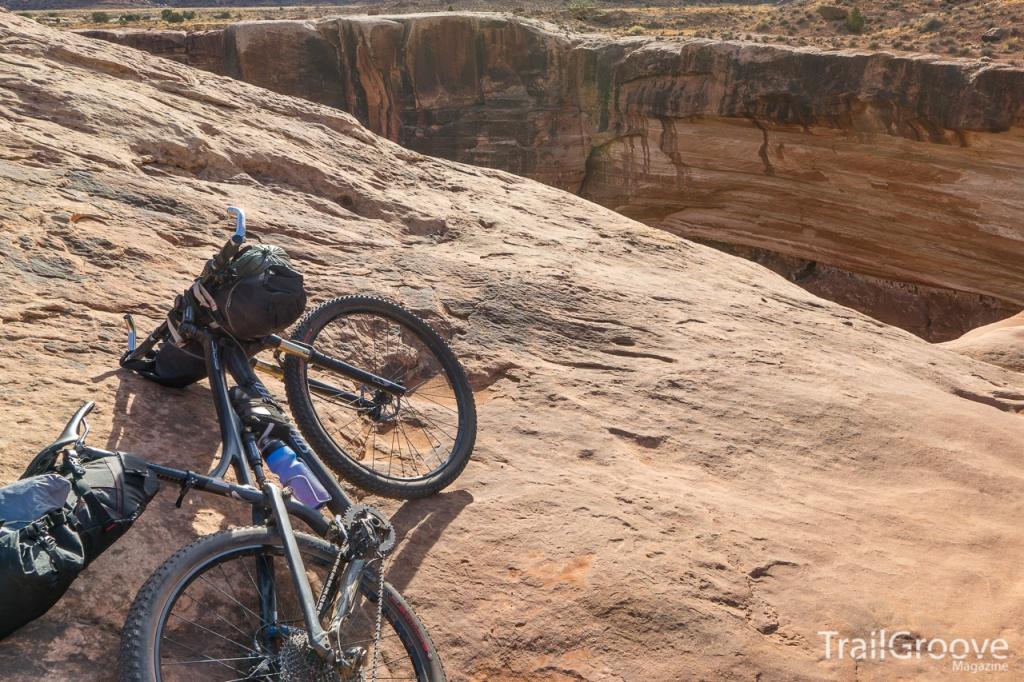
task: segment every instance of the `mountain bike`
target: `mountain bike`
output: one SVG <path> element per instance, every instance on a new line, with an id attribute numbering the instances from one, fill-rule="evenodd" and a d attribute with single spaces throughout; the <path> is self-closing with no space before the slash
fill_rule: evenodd
<path id="1" fill-rule="evenodd" d="M 209 476 L 149 462 L 150 472 L 181 487 L 176 506 L 193 490 L 227 497 L 251 506 L 254 526 L 226 530 L 200 538 L 174 554 L 151 575 L 136 596 L 122 631 L 120 666 L 122 681 L 222 681 L 259 680 L 310 681 L 418 680 L 424 682 L 444 682 L 446 673 L 425 627 L 399 593 L 384 580 L 383 560 L 395 545 L 395 530 L 379 512 L 351 501 L 313 454 L 307 463 L 331 494 L 332 519 L 297 501 L 265 476 L 253 433 L 238 426 L 230 406 L 219 345 L 211 340 L 209 347 L 215 404 L 227 427 L 222 460 Z M 51 471 L 58 456 L 85 461 L 114 454 L 85 444 L 89 429 L 86 417 L 95 405 L 88 401 L 71 418 L 58 438 L 32 460 L 23 478 Z M 290 516 L 302 520 L 317 536 L 294 531 Z M 225 481 L 222 474 L 231 466 L 238 483 Z M 236 436 L 243 450 L 233 451 Z M 239 360 L 226 359 L 237 370 Z"/>
<path id="2" fill-rule="evenodd" d="M 325 301 L 300 319 L 290 341 L 273 334 L 236 343 L 250 358 L 271 350 L 275 363 L 256 358 L 252 364 L 257 370 L 283 379 L 288 405 L 301 433 L 335 472 L 365 490 L 388 497 L 408 499 L 430 496 L 451 484 L 467 466 L 477 436 L 474 396 L 463 368 L 442 337 L 420 318 L 392 301 L 367 296 L 346 296 Z M 208 263 L 198 281 L 177 298 L 170 315 L 136 348 L 136 329 L 130 315 L 124 316 L 129 329 L 129 350 L 120 361 L 125 367 L 151 356 L 159 343 L 181 342 L 179 327 L 189 335 L 198 328 L 229 340 L 233 339 L 203 314 L 203 294 L 226 268 L 246 238 L 245 215 L 239 208 L 228 209 L 236 216 L 236 233 Z"/>
<path id="3" fill-rule="evenodd" d="M 412 680 L 444 682 L 445 672 L 428 632 L 407 603 L 385 579 L 384 561 L 395 545 L 395 530 L 383 514 L 351 500 L 302 434 L 306 433 L 354 479 L 374 489 L 417 496 L 449 480 L 466 465 L 456 455 L 471 447 L 476 423 L 467 381 L 447 347 L 426 325 L 396 305 L 369 298 L 336 299 L 317 308 L 302 321 L 294 341 L 272 335 L 252 343 L 242 343 L 205 318 L 197 307 L 195 286 L 177 298 L 171 316 L 137 347 L 134 324 L 128 317 L 129 349 L 121 359 L 124 367 L 152 352 L 156 345 L 175 335 L 200 346 L 220 428 L 223 454 L 207 475 L 154 463 L 148 466 L 160 479 L 180 486 L 177 507 L 192 490 L 222 496 L 250 505 L 253 525 L 204 536 L 174 554 L 151 575 L 135 598 L 122 633 L 121 678 L 126 681 L 159 680 Z M 89 402 L 74 414 L 57 440 L 37 455 L 24 475 L 48 471 L 59 454 L 88 460 L 112 453 L 87 445 Z M 288 356 L 278 366 L 302 432 L 289 421 L 254 371 L 253 354 L 268 347 Z M 429 434 L 441 410 L 458 416 L 441 464 L 417 476 L 407 469 L 422 450 L 438 453 L 437 437 L 407 435 L 410 428 Z M 208 264 L 198 282 L 209 282 L 231 263 L 245 237 L 244 215 L 238 210 L 235 234 Z M 302 473 L 283 489 L 264 471 L 271 458 L 287 447 Z M 341 405 L 346 419 L 370 424 L 373 434 L 335 440 L 337 421 L 325 405 Z M 387 433 L 398 453 L 377 469 L 374 438 Z M 436 408 L 409 404 L 413 396 L 425 386 Z M 347 323 L 357 315 L 363 323 L 324 333 L 340 317 Z M 343 359 L 321 349 L 320 341 L 326 337 L 332 348 L 349 352 Z M 300 519 L 316 535 L 295 531 L 291 518 Z M 409 339 L 418 340 L 429 353 L 408 351 Z M 376 326 L 398 329 L 383 335 L 366 334 Z M 447 399 L 439 393 L 443 384 L 452 388 Z M 229 391 L 228 376 L 238 385 Z M 224 479 L 230 468 L 235 482 Z"/>

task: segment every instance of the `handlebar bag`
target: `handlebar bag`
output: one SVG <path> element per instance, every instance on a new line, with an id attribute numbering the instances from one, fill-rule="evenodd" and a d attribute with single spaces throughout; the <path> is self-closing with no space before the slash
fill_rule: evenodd
<path id="1" fill-rule="evenodd" d="M 268 245 L 250 245 L 241 251 L 229 264 L 228 275 L 211 293 L 216 305 L 218 323 L 237 340 L 253 340 L 284 330 L 300 317 L 305 308 L 307 298 L 302 274 L 293 269 L 287 253 L 279 247 Z"/>
<path id="2" fill-rule="evenodd" d="M 65 464 L 57 471 L 24 479 L 0 488 L 0 639 L 45 613 L 57 602 L 77 576 L 97 557 L 127 531 L 159 489 L 159 482 L 141 459 L 125 454 L 115 453 L 80 464 Z"/>

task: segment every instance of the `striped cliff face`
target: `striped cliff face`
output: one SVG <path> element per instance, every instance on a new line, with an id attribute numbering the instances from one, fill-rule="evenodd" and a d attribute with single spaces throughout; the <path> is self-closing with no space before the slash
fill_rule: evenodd
<path id="1" fill-rule="evenodd" d="M 568 34 L 543 24 L 499 15 L 445 14 L 240 23 L 204 33 L 93 31 L 88 34 L 128 44 L 200 67 L 349 111 L 371 130 L 422 153 L 512 172 L 570 191 L 646 223 L 756 259 L 812 291 L 936 341 L 1013 313 L 1024 303 L 1023 229 L 1018 219 L 1024 209 L 1024 133 L 1021 127 L 1024 71 L 1004 66 L 877 53 L 834 52 L 701 40 L 616 39 Z"/>

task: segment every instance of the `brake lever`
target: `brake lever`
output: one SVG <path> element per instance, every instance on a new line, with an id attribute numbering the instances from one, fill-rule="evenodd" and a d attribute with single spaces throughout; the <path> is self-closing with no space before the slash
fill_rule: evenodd
<path id="1" fill-rule="evenodd" d="M 89 434 L 91 429 L 87 420 L 84 416 L 81 421 L 81 425 L 83 429 L 79 438 L 76 442 L 76 448 L 84 445 L 87 438 Z"/>

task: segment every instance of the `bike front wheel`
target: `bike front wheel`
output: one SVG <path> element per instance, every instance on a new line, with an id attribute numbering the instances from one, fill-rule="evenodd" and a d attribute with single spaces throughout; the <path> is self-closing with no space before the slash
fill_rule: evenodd
<path id="1" fill-rule="evenodd" d="M 298 681 L 362 682 L 370 679 L 445 682 L 441 661 L 427 632 L 404 599 L 386 582 L 379 638 L 376 633 L 378 582 L 368 575 L 361 583 L 362 605 L 348 618 L 340 643 L 332 636 L 332 647 L 345 652 L 360 649 L 362 663 L 343 673 L 326 663 L 307 645 L 300 603 L 295 594 L 279 535 L 265 526 L 226 530 L 197 540 L 171 557 L 147 580 L 134 601 L 121 636 L 121 681 L 126 682 L 224 682 L 248 679 Z M 298 532 L 295 536 L 315 596 L 323 588 L 338 550 L 324 540 Z M 371 668 L 376 659 L 376 676 Z"/>
<path id="2" fill-rule="evenodd" d="M 405 387 L 405 394 L 395 397 L 332 369 L 292 355 L 285 359 L 284 380 L 290 408 L 301 432 L 317 452 L 336 472 L 366 490 L 388 497 L 407 499 L 432 495 L 452 483 L 466 467 L 476 439 L 476 415 L 473 394 L 465 372 L 446 342 L 423 320 L 395 303 L 374 297 L 352 296 L 328 300 L 303 317 L 292 339 L 314 347 L 316 352 Z"/>

